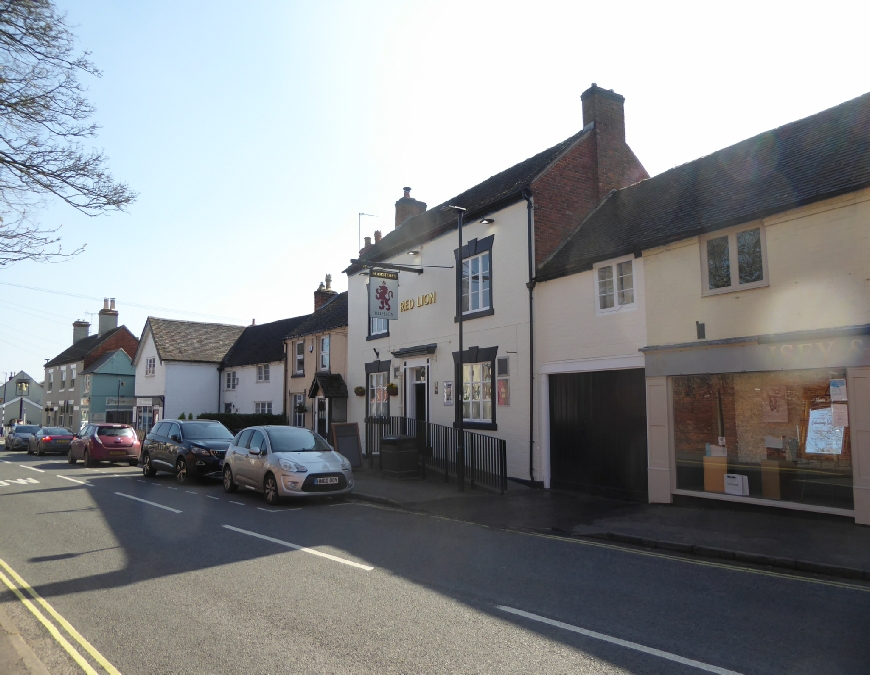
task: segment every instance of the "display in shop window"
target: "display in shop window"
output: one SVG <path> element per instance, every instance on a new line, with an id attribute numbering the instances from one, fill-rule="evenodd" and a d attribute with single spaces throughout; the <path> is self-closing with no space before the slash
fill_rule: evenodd
<path id="1" fill-rule="evenodd" d="M 847 394 L 846 379 L 832 379 L 830 382 L 830 395 L 831 401 L 839 402 L 843 402 L 847 401 Z"/>
<path id="2" fill-rule="evenodd" d="M 761 388 L 761 395 L 763 411 L 763 421 L 769 423 L 788 423 L 787 394 L 787 387 L 781 386 L 767 386 Z"/>
<path id="3" fill-rule="evenodd" d="M 453 381 L 443 381 L 443 401 L 445 406 L 450 406 L 454 405 Z"/>

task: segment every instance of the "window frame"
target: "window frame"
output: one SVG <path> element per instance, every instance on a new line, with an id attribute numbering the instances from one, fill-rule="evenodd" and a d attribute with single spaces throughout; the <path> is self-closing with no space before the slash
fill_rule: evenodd
<path id="1" fill-rule="evenodd" d="M 236 370 L 227 370 L 226 373 L 224 385 L 225 387 L 225 391 L 235 391 L 238 385 L 239 381 Z"/>
<path id="2" fill-rule="evenodd" d="M 292 400 L 291 406 L 291 410 L 293 417 L 294 426 L 300 428 L 305 428 L 305 417 L 306 413 L 300 413 L 296 411 L 297 406 L 305 404 L 305 397 L 304 393 L 295 393 L 290 395 Z"/>
<path id="3" fill-rule="evenodd" d="M 367 340 L 381 339 L 390 335 L 390 322 L 388 319 L 374 318 L 369 317 L 368 322 L 368 333 Z M 375 322 L 382 322 L 386 326 L 383 331 L 375 332 L 373 329 Z"/>
<path id="4" fill-rule="evenodd" d="M 600 262 L 593 264 L 593 299 L 596 316 L 600 316 L 636 310 L 638 305 L 639 277 L 638 271 L 641 267 L 635 262 L 640 259 L 631 254 L 621 257 Z M 618 305 L 618 265 L 630 261 L 632 265 L 632 280 L 633 302 Z M 609 308 L 601 309 L 600 304 L 600 288 L 599 269 L 613 267 L 613 292 L 614 306 Z"/>
<path id="5" fill-rule="evenodd" d="M 145 368 L 145 377 L 151 377 L 155 376 L 156 366 L 156 357 L 146 357 Z"/>
<path id="6" fill-rule="evenodd" d="M 304 376 L 305 354 L 305 340 L 304 339 L 293 342 L 294 348 L 294 365 L 293 376 L 296 377 Z"/>
<path id="7" fill-rule="evenodd" d="M 318 340 L 318 372 L 328 372 L 330 369 L 330 352 L 331 336 L 328 334 L 321 336 Z M 324 356 L 325 358 L 325 366 L 324 363 Z M 326 348 L 324 349 L 324 343 Z"/>
<path id="8" fill-rule="evenodd" d="M 53 368 L 48 371 L 47 381 L 46 384 L 47 384 L 46 391 L 51 392 L 53 388 L 54 372 Z"/>
<path id="9" fill-rule="evenodd" d="M 702 297 L 737 292 L 770 286 L 770 282 L 766 246 L 766 227 L 761 223 L 756 223 L 749 225 L 743 225 L 711 232 L 699 236 L 699 253 L 701 271 Z M 739 264 L 737 252 L 737 234 L 744 232 L 758 229 L 760 233 L 761 256 L 762 264 L 762 280 L 742 285 L 739 281 Z M 728 245 L 731 285 L 726 287 L 714 289 L 709 289 L 708 241 L 719 238 L 728 236 Z"/>
<path id="10" fill-rule="evenodd" d="M 494 235 L 490 235 L 482 239 L 472 239 L 460 249 L 454 249 L 454 255 L 456 263 L 455 277 L 456 291 L 456 313 L 453 321 L 458 323 L 460 312 L 464 321 L 494 315 L 495 276 L 494 272 L 495 264 L 493 252 L 494 244 Z M 462 312 L 462 295 L 463 269 L 465 261 L 482 255 L 489 254 L 489 304 L 487 308 Z"/>
<path id="11" fill-rule="evenodd" d="M 459 352 L 453 352 L 454 368 L 454 427 L 458 427 L 461 418 L 464 429 L 476 429 L 498 431 L 497 421 L 498 411 L 497 398 L 497 369 L 498 347 L 479 347 L 474 346 L 462 351 L 462 366 L 487 363 L 490 367 L 490 378 L 491 398 L 491 420 L 477 420 L 465 418 L 463 409 L 464 397 L 464 374 L 459 367 Z"/>
<path id="12" fill-rule="evenodd" d="M 69 388 L 74 390 L 76 381 L 77 369 L 77 365 L 73 364 L 70 368 Z"/>
<path id="13" fill-rule="evenodd" d="M 257 364 L 257 383 L 270 383 L 270 364 L 266 363 L 264 364 Z"/>
<path id="14" fill-rule="evenodd" d="M 462 289 L 464 289 L 465 273 L 466 265 L 469 269 L 469 278 L 468 292 L 467 296 L 460 291 L 460 304 L 467 297 L 469 301 L 468 305 L 469 309 L 463 311 L 463 317 L 474 314 L 485 312 L 491 308 L 492 302 L 492 260 L 491 251 L 486 250 L 479 253 L 463 258 L 462 263 L 461 276 Z M 478 294 L 480 306 L 476 308 L 471 308 L 472 300 L 471 286 L 475 278 L 477 278 L 479 286 Z M 488 277 L 489 286 L 486 292 L 488 297 L 486 306 L 483 306 L 483 299 L 484 270 L 483 263 L 485 257 L 487 264 L 486 273 Z M 473 261 L 479 260 L 478 267 L 478 273 L 475 275 L 472 271 Z"/>
<path id="15" fill-rule="evenodd" d="M 267 414 L 271 415 L 273 408 L 273 401 L 255 401 L 255 414 Z M 268 408 L 268 410 L 265 409 Z"/>
<path id="16" fill-rule="evenodd" d="M 62 391 L 66 389 L 66 366 L 60 366 L 60 378 L 58 391 Z"/>

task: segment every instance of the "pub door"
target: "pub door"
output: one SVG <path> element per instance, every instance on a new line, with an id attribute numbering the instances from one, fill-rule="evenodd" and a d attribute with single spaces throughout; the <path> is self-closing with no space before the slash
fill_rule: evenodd
<path id="1" fill-rule="evenodd" d="M 551 487 L 579 491 L 620 498 L 647 501 L 647 461 L 645 379 L 645 369 L 618 370 L 549 375 Z"/>
<path id="2" fill-rule="evenodd" d="M 325 439 L 328 439 L 327 399 L 321 397 L 316 399 L 316 432 Z"/>

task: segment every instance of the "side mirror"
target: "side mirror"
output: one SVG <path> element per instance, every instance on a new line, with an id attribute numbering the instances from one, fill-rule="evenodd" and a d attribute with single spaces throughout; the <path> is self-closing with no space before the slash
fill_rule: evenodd
<path id="1" fill-rule="evenodd" d="M 249 449 L 250 454 L 257 456 L 259 456 L 263 454 L 263 452 L 260 448 L 256 447 L 254 447 Z"/>

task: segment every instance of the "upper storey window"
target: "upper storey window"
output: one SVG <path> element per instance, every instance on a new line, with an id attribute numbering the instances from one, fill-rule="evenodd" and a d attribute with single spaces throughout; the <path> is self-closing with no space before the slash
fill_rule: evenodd
<path id="1" fill-rule="evenodd" d="M 604 314 L 630 310 L 636 308 L 636 277 L 635 262 L 632 256 L 623 259 L 596 264 L 594 268 L 594 275 L 596 306 L 596 314 Z"/>
<path id="2" fill-rule="evenodd" d="M 719 232 L 701 237 L 702 295 L 708 295 L 748 289 L 769 285 L 764 229 L 760 227 L 736 229 L 723 233 Z"/>

